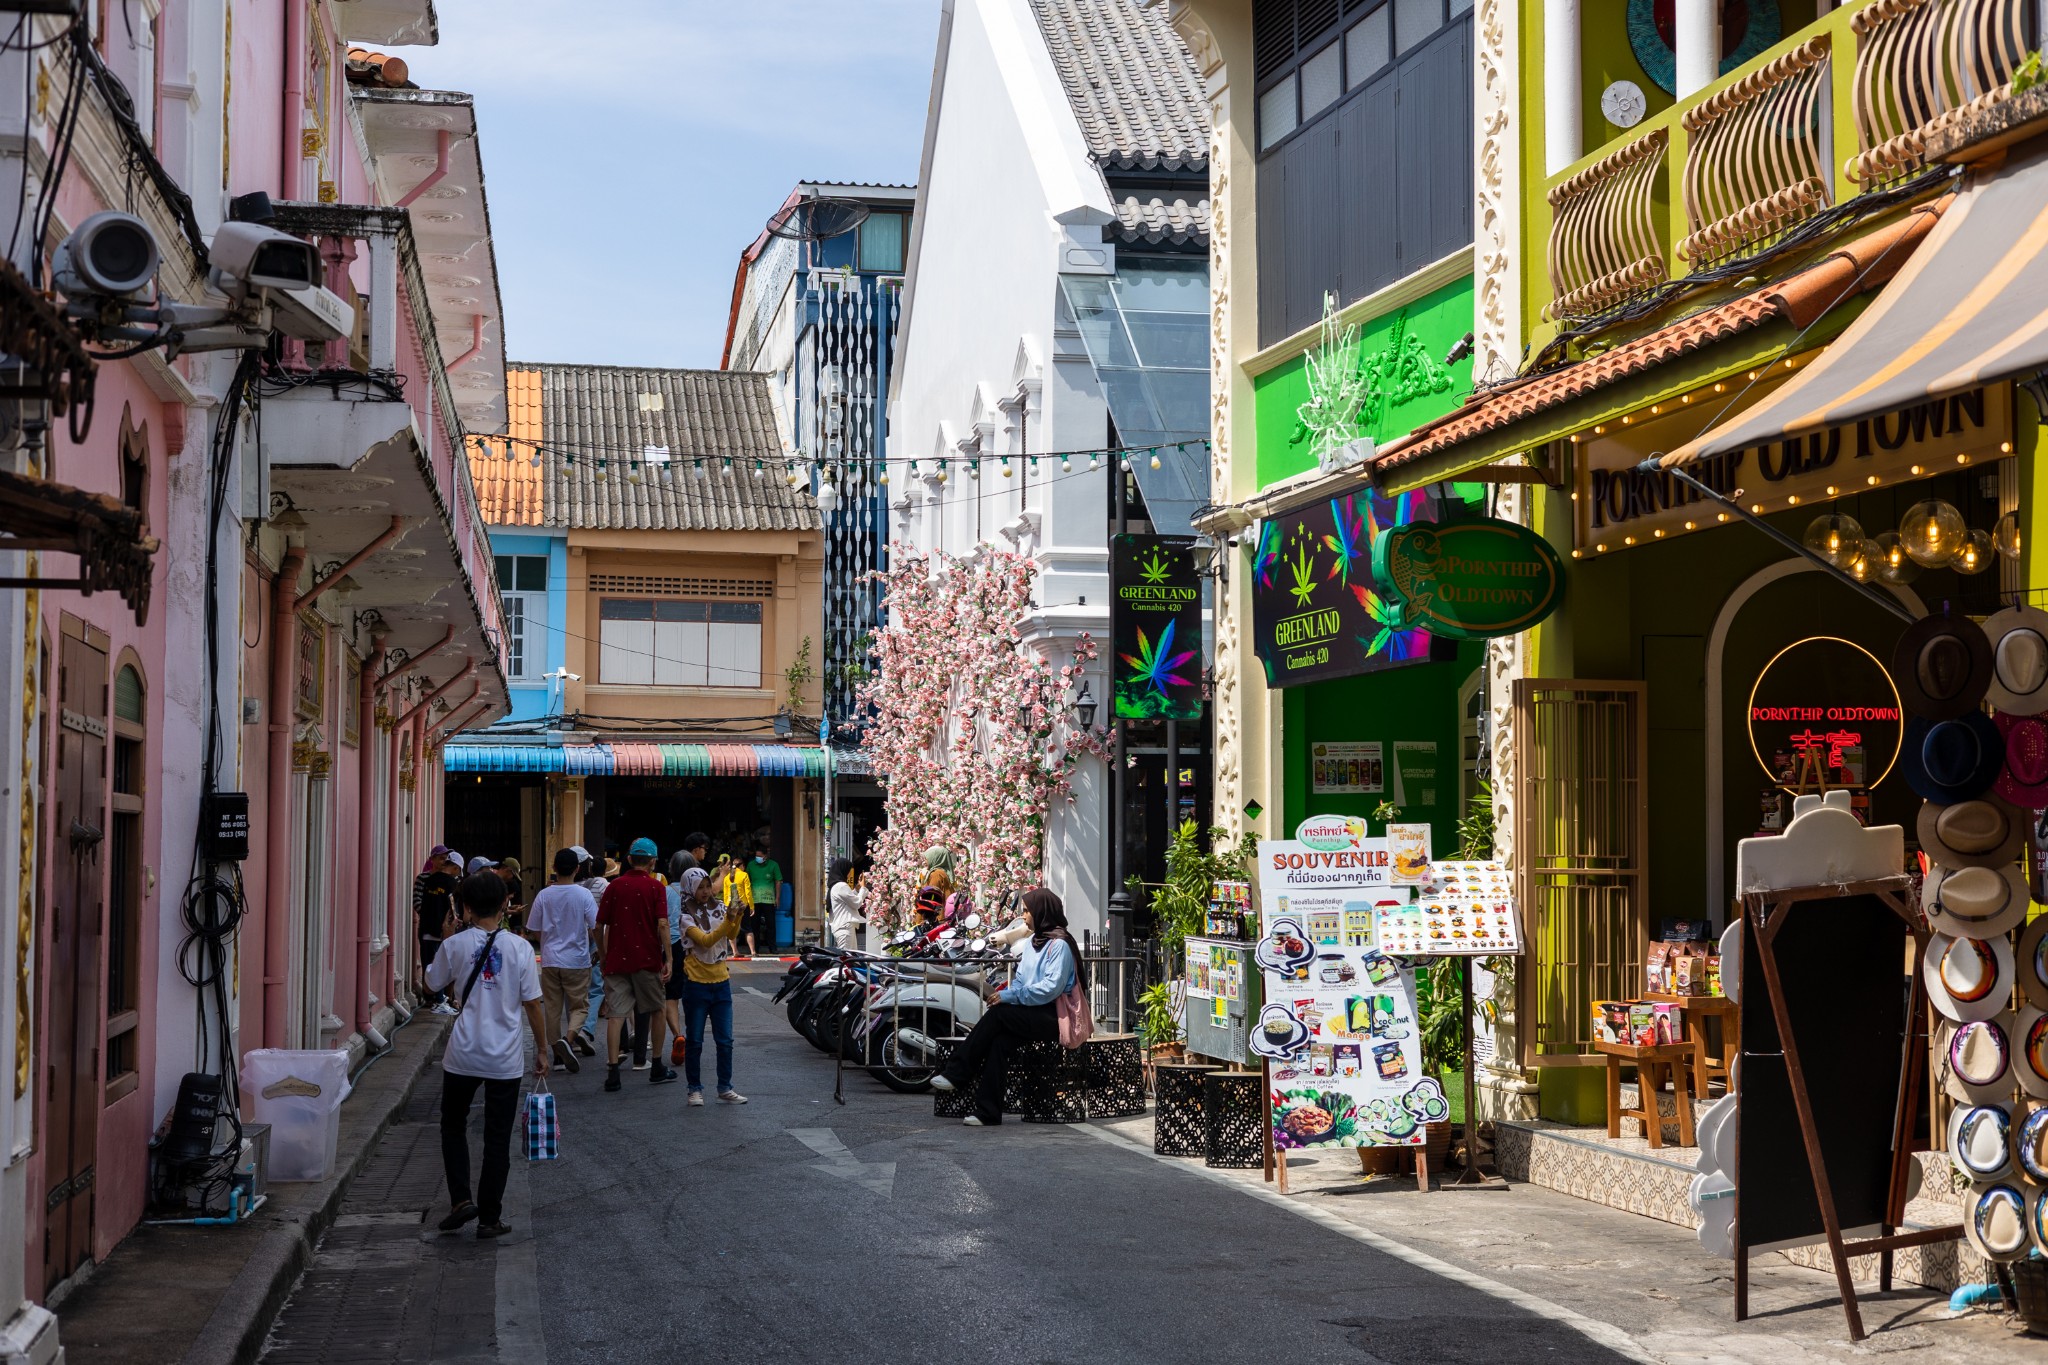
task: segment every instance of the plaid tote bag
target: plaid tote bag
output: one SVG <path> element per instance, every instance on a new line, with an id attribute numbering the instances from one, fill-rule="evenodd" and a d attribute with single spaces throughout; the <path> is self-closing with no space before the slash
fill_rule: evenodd
<path id="1" fill-rule="evenodd" d="M 526 1096 L 525 1113 L 526 1156 L 529 1161 L 560 1160 L 559 1129 L 555 1099 L 547 1089 L 546 1080 L 538 1079 L 535 1088 Z"/>

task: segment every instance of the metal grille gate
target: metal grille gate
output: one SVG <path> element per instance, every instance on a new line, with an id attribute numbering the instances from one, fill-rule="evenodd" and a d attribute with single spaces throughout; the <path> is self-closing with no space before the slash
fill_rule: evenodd
<path id="1" fill-rule="evenodd" d="M 1595 1001 L 1629 999 L 1640 993 L 1647 940 L 1646 855 L 1647 851 L 1645 683 L 1522 678 L 1513 684 L 1518 783 L 1514 808 L 1518 889 L 1530 946 L 1521 974 L 1519 1000 L 1525 1067 L 1599 1061 L 1591 1046 L 1590 1007 Z"/>

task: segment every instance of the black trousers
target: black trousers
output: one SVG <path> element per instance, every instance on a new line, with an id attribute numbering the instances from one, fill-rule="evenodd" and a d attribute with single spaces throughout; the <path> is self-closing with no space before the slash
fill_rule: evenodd
<path id="1" fill-rule="evenodd" d="M 986 1123 L 1000 1120 L 1009 1055 L 1017 1042 L 1052 1041 L 1058 1038 L 1056 1004 L 1022 1005 L 1003 1002 L 987 1007 L 945 1072 L 956 1086 L 964 1083 L 966 1077 L 980 1069 L 974 1100 L 974 1112 Z"/>
<path id="2" fill-rule="evenodd" d="M 445 1072 L 441 1111 L 441 1134 L 445 1176 L 452 1206 L 458 1206 L 472 1198 L 467 1126 L 470 1108 L 479 1088 L 484 1091 L 484 1127 L 481 1177 L 474 1196 L 482 1223 L 498 1223 L 502 1213 L 502 1201 L 509 1174 L 511 1138 L 519 1105 L 520 1078 L 496 1079 Z"/>

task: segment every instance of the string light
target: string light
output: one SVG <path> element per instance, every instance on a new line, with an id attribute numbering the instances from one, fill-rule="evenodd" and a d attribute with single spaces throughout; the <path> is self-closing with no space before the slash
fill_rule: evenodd
<path id="1" fill-rule="evenodd" d="M 765 461 L 757 458 L 753 476 L 758 480 L 764 478 L 765 466 Z"/>
<path id="2" fill-rule="evenodd" d="M 694 461 L 694 468 L 695 476 L 700 479 L 706 477 L 706 472 L 703 459 L 700 457 Z"/>
<path id="3" fill-rule="evenodd" d="M 1013 477 L 1013 471 L 1008 456 L 1001 459 L 1001 472 L 1003 477 L 1007 479 Z"/>
<path id="4" fill-rule="evenodd" d="M 1159 470 L 1162 466 L 1162 462 L 1157 450 L 1155 447 L 1151 452 L 1149 462 L 1150 469 Z"/>
<path id="5" fill-rule="evenodd" d="M 1068 456 L 1062 454 L 1061 461 L 1061 468 L 1062 472 L 1071 472 L 1071 462 Z"/>
<path id="6" fill-rule="evenodd" d="M 639 483 L 633 471 L 666 470 L 671 483 L 680 460 L 651 458 L 594 447 L 564 448 L 525 438 L 485 439 L 471 435 L 464 440 L 472 458 L 514 461 L 513 445 L 530 445 L 532 467 L 545 469 L 550 454 L 566 469 L 582 464 L 592 469 L 592 477 L 609 477 L 614 464 L 620 466 L 621 473 Z M 1119 468 L 1130 472 L 1134 455 L 1142 457 L 1154 468 L 1163 467 L 1162 451 L 1195 447 L 1213 449 L 1211 440 L 1197 439 L 1150 447 L 1123 446 L 998 456 L 988 455 L 963 460 L 970 478 L 980 480 L 983 460 L 995 460 L 1005 477 L 1015 477 L 1014 459 L 1028 459 L 1030 471 L 1040 471 L 1042 458 L 1056 460 L 1062 472 L 1074 472 L 1077 458 L 1086 455 L 1090 472 L 1101 468 L 1104 457 L 1116 458 Z M 772 458 L 780 473 L 789 480 L 791 488 L 805 488 L 824 471 L 822 464 L 800 452 Z M 914 474 L 925 474 L 926 458 L 950 474 L 952 460 L 933 457 L 890 457 L 873 455 L 877 483 L 890 466 L 908 466 Z M 709 475 L 706 457 L 686 457 L 701 478 Z M 770 457 L 755 457 L 755 478 L 765 478 Z M 727 474 L 736 473 L 734 457 L 716 457 Z"/>

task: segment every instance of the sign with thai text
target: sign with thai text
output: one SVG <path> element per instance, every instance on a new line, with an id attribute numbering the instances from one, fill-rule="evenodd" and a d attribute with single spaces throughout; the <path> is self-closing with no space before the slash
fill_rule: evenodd
<path id="1" fill-rule="evenodd" d="M 1128 533 L 1112 536 L 1111 557 L 1114 716 L 1125 719 L 1198 719 L 1202 712 L 1202 590 L 1192 557 L 1190 538 Z"/>
<path id="2" fill-rule="evenodd" d="M 1771 512 L 1941 473 L 1968 462 L 2010 454 L 2013 432 L 2011 386 L 1993 385 L 1926 401 L 1895 412 L 1698 461 L 1686 471 L 1724 497 Z M 1582 437 L 1575 449 L 1574 494 L 1575 544 L 1584 553 L 1603 553 L 1726 523 L 1733 515 L 1665 471 L 1641 469 L 1644 459 L 1699 436 L 1713 403 L 1668 404 L 1627 424 L 1609 423 Z M 1755 401 L 1783 381 L 1767 379 L 1749 387 L 1747 398 Z"/>
<path id="3" fill-rule="evenodd" d="M 1903 725 L 1899 693 L 1883 664 L 1869 651 L 1844 638 L 1817 636 L 1798 641 L 1775 654 L 1759 675 L 1747 703 L 1746 724 L 1753 752 L 1773 785 L 1792 792 L 1873 787 L 1889 773 L 1901 747 Z"/>
<path id="4" fill-rule="evenodd" d="M 1483 639 L 1520 633 L 1546 618 L 1561 601 L 1564 587 L 1563 566 L 1556 552 L 1539 534 L 1517 523 L 1491 517 L 1436 523 L 1416 523 L 1390 531 L 1373 546 L 1373 576 L 1384 585 L 1398 621 L 1453 639 Z"/>

